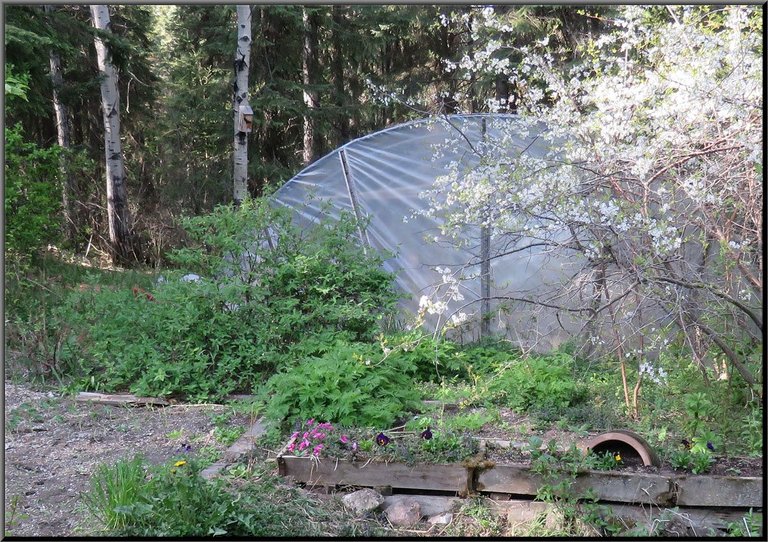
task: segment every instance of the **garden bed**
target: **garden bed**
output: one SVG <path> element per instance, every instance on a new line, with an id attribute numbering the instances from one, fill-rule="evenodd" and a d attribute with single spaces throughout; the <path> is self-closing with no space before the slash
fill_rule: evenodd
<path id="1" fill-rule="evenodd" d="M 279 474 L 312 486 L 334 487 L 338 486 L 387 487 L 394 489 L 453 492 L 460 496 L 476 493 L 535 497 L 544 479 L 532 471 L 529 464 L 516 464 L 498 465 L 485 461 L 465 462 L 453 464 L 407 464 L 399 462 L 356 461 L 334 458 L 301 457 L 283 454 L 277 457 Z M 600 501 L 633 504 L 650 504 L 668 507 L 680 506 L 738 508 L 761 508 L 763 501 L 763 478 L 710 475 L 684 475 L 592 470 L 578 473 L 574 481 L 574 490 L 581 493 L 592 489 Z"/>
<path id="2" fill-rule="evenodd" d="M 368 486 L 382 492 L 485 498 L 493 510 L 512 526 L 547 517 L 558 517 L 557 505 L 537 500 L 543 487 L 556 487 L 560 481 L 566 482 L 567 494 L 564 498 L 575 504 L 590 494 L 607 520 L 625 530 L 635 528 L 651 532 L 662 527 L 666 533 L 694 536 L 704 533 L 726 533 L 749 517 L 750 521 L 761 520 L 763 495 L 762 464 L 760 458 L 713 456 L 709 473 L 693 475 L 662 461 L 647 465 L 630 449 L 621 449 L 621 462 L 610 464 L 613 452 L 602 458 L 596 450 L 588 462 L 582 455 L 597 433 L 586 431 L 533 427 L 526 418 L 501 408 L 495 420 L 472 429 L 461 426 L 457 432 L 457 416 L 463 424 L 484 419 L 485 413 L 473 410 L 451 409 L 438 405 L 439 415 L 417 416 L 395 429 L 385 432 L 388 437 L 383 445 L 378 442 L 384 432 L 374 438 L 372 431 L 343 434 L 332 426 L 324 437 L 322 449 L 314 450 L 309 444 L 299 451 L 299 441 L 313 432 L 298 428 L 276 456 L 279 474 L 305 486 L 330 492 Z M 428 441 L 419 433 L 427 423 L 434 423 Z M 441 461 L 447 450 L 454 458 L 449 461 Z"/>

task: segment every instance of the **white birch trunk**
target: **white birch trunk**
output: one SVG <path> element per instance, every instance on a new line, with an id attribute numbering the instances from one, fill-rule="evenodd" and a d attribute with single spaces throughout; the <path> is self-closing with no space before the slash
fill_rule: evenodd
<path id="1" fill-rule="evenodd" d="M 233 193 L 235 205 L 238 205 L 247 198 L 248 194 L 247 174 L 248 160 L 247 133 L 240 131 L 239 123 L 240 119 L 239 106 L 244 100 L 247 104 L 248 94 L 248 83 L 251 43 L 251 6 L 245 5 L 236 6 L 237 14 L 237 21 L 238 37 L 234 63 L 235 79 L 233 103 L 234 115 L 234 149 L 233 154 L 234 160 L 233 179 L 234 189 Z"/>
<path id="2" fill-rule="evenodd" d="M 126 179 L 120 140 L 119 95 L 117 84 L 117 73 L 111 61 L 111 56 L 107 46 L 97 35 L 94 40 L 101 79 L 101 100 L 105 133 L 105 147 L 107 186 L 107 212 L 113 261 L 126 261 L 130 252 L 129 243 L 129 215 L 127 205 Z M 108 5 L 90 5 L 93 27 L 107 32 L 111 31 Z"/>

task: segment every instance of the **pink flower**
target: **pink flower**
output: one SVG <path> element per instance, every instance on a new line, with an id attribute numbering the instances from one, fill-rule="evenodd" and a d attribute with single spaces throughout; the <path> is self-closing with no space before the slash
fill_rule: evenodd
<path id="1" fill-rule="evenodd" d="M 310 427 L 315 423 L 315 420 L 313 419 L 309 419 L 306 423 L 307 426 Z"/>
<path id="2" fill-rule="evenodd" d="M 305 449 L 305 448 L 309 447 L 310 444 L 308 440 L 305 439 L 300 443 L 299 448 L 300 451 Z"/>
<path id="3" fill-rule="evenodd" d="M 344 444 L 347 444 L 349 440 L 347 435 L 343 435 L 343 433 L 340 438 L 340 442 Z"/>
<path id="4" fill-rule="evenodd" d="M 319 444 L 315 446 L 313 450 L 313 455 L 318 456 L 323 448 L 323 444 Z"/>

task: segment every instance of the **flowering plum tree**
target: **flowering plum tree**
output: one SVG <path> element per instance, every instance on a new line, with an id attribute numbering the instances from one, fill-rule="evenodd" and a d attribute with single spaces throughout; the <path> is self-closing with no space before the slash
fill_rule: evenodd
<path id="1" fill-rule="evenodd" d="M 762 198 L 762 23 L 759 9 L 749 6 L 728 6 L 716 9 L 705 6 L 627 6 L 603 22 L 612 30 L 577 46 L 577 60 L 544 40 L 521 47 L 501 39 L 487 40 L 452 66 L 465 74 L 506 73 L 517 92 L 519 119 L 513 133 L 486 141 L 474 148 L 481 160 L 470 168 L 459 162 L 425 194 L 424 214 L 443 219 L 443 236 L 458 239 L 468 224 L 489 227 L 495 257 L 538 248 L 569 263 L 569 280 L 534 298 L 510 290 L 496 299 L 540 305 L 561 313 L 577 315 L 588 346 L 603 345 L 622 360 L 625 400 L 636 411 L 640 377 L 631 402 L 624 362 L 679 339 L 688 347 L 706 379 L 705 358 L 720 363 L 721 378 L 728 377 L 726 359 L 751 389 L 760 388 L 743 354 L 762 342 Z M 431 298 L 422 298 L 423 311 L 446 313 L 446 322 L 467 310 L 455 282 L 462 269 L 439 269 L 445 279 Z M 551 149 L 545 156 L 531 153 L 519 143 L 521 133 L 539 133 L 542 122 L 546 129 L 537 137 L 544 138 Z M 473 21 L 489 32 L 505 26 L 491 9 Z M 513 66 L 503 61 L 513 49 L 522 60 Z"/>

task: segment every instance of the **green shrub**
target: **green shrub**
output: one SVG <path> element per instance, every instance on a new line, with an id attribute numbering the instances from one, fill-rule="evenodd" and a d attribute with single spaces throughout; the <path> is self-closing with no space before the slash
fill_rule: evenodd
<path id="1" fill-rule="evenodd" d="M 422 330 L 418 329 L 407 333 L 392 334 L 381 340 L 382 346 L 397 352 L 404 362 L 413 367 L 415 378 L 421 381 L 430 382 L 439 382 L 444 379 L 466 378 L 467 374 L 467 369 L 463 354 L 458 345 L 450 341 L 436 339 Z"/>
<path id="2" fill-rule="evenodd" d="M 415 369 L 407 357 L 394 353 L 385 357 L 379 345 L 340 342 L 329 351 L 319 356 L 310 356 L 303 359 L 295 366 L 273 376 L 265 386 L 264 393 L 269 395 L 269 401 L 265 412 L 268 418 L 278 421 L 288 421 L 314 419 L 328 421 L 345 426 L 386 427 L 393 423 L 398 415 L 415 406 L 421 395 L 414 378 Z"/>
<path id="3" fill-rule="evenodd" d="M 508 342 L 494 341 L 486 341 L 482 343 L 463 346 L 449 340 L 434 337 L 420 329 L 406 333 L 392 334 L 383 341 L 383 346 L 400 351 L 403 357 L 416 368 L 416 376 L 419 380 L 427 382 L 436 382 L 466 380 L 479 373 L 488 373 L 511 360 L 519 357 L 519 353 Z"/>
<path id="4" fill-rule="evenodd" d="M 78 332 L 69 337 L 65 354 L 80 357 L 89 369 L 84 381 L 95 388 L 107 391 L 128 389 L 139 395 L 165 396 L 174 395 L 201 401 L 220 398 L 234 391 L 251 391 L 284 365 L 291 365 L 306 355 L 323 355 L 338 339 L 369 340 L 377 333 L 380 316 L 393 308 L 395 301 L 391 275 L 380 269 L 381 258 L 365 255 L 356 243 L 350 221 L 324 222 L 308 232 L 295 228 L 284 213 L 270 209 L 265 202 L 245 203 L 237 210 L 221 207 L 209 216 L 189 219 L 186 223 L 192 238 L 191 246 L 174 255 L 185 270 L 172 272 L 149 292 L 105 288 L 74 292 L 58 314 L 59 321 Z M 179 278 L 190 269 L 204 277 L 196 281 L 184 281 Z M 265 237 L 268 227 L 280 240 L 270 248 Z M 243 268 L 233 262 L 246 263 Z"/>
<path id="5" fill-rule="evenodd" d="M 60 237 L 61 228 L 59 211 L 61 204 L 61 192 L 59 162 L 60 147 L 40 148 L 37 144 L 24 141 L 21 124 L 11 128 L 5 127 L 5 177 L 4 181 L 5 243 L 6 255 L 15 261 L 26 260 L 42 247 L 49 243 L 55 243 Z"/>
<path id="6" fill-rule="evenodd" d="M 560 351 L 544 356 L 534 356 L 514 361 L 500 368 L 490 381 L 489 388 L 498 401 L 515 410 L 522 411 L 531 409 L 538 410 L 563 410 L 581 401 L 585 397 L 586 387 L 575 380 L 573 374 L 573 357 Z"/>

